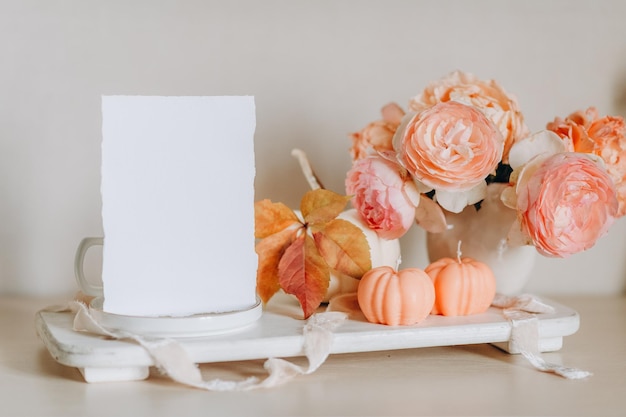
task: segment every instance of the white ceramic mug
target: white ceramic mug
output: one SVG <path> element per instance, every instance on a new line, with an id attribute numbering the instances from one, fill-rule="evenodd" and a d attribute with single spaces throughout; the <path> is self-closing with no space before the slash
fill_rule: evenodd
<path id="1" fill-rule="evenodd" d="M 78 284 L 83 293 L 89 296 L 94 296 L 99 297 L 103 296 L 103 288 L 101 283 L 95 283 L 90 281 L 85 277 L 84 268 L 84 259 L 88 249 L 94 246 L 103 246 L 104 240 L 102 237 L 89 237 L 82 239 L 77 249 L 75 257 L 74 268 L 75 276 Z"/>

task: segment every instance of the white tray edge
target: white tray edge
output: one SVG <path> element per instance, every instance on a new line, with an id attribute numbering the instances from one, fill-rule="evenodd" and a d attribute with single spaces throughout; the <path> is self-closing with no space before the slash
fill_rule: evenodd
<path id="1" fill-rule="evenodd" d="M 455 317 L 431 316 L 418 325 L 393 327 L 368 323 L 361 317 L 350 318 L 335 331 L 331 354 L 487 343 L 493 343 L 507 351 L 506 343 L 510 338 L 511 326 L 498 309 L 492 308 L 487 312 L 476 316 Z M 257 322 L 239 331 L 212 337 L 178 339 L 195 363 L 204 363 L 302 356 L 304 320 L 298 318 L 297 305 L 269 305 Z M 143 348 L 130 341 L 109 340 L 98 336 L 72 331 L 72 314 L 41 311 L 36 316 L 36 329 L 44 344 L 54 359 L 64 365 L 81 368 L 112 368 L 153 366 L 153 361 Z M 540 339 L 550 340 L 550 345 L 560 347 L 554 340 L 573 334 L 578 330 L 580 321 L 576 311 L 548 300 L 543 300 L 555 308 L 555 313 L 538 315 Z"/>

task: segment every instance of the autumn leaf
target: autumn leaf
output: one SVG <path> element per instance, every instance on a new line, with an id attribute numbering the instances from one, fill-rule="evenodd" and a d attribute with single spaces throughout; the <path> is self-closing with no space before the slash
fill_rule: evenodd
<path id="1" fill-rule="evenodd" d="M 298 236 L 285 251 L 279 262 L 278 268 L 279 284 L 286 293 L 295 295 L 300 302 L 305 319 L 312 315 L 322 302 L 328 288 L 330 279 L 330 272 L 328 266 L 318 251 L 312 237 L 305 233 Z"/>
<path id="2" fill-rule="evenodd" d="M 306 193 L 301 200 L 301 211 L 305 222 L 311 225 L 323 224 L 336 218 L 343 210 L 351 197 L 344 196 L 325 189 L 317 189 Z"/>
<path id="3" fill-rule="evenodd" d="M 268 199 L 256 201 L 254 206 L 255 216 L 255 237 L 261 239 L 265 238 L 286 228 L 294 224 L 299 222 L 299 221 L 295 213 L 283 203 L 273 203 Z"/>
<path id="4" fill-rule="evenodd" d="M 259 259 L 257 271 L 257 292 L 264 303 L 267 303 L 276 292 L 280 289 L 280 285 L 278 275 L 278 268 L 279 262 L 285 251 L 294 240 L 298 230 L 287 228 L 279 232 L 271 235 L 258 242 L 255 249 Z"/>
<path id="5" fill-rule="evenodd" d="M 301 305 L 305 318 L 313 314 L 322 302 L 329 287 L 331 269 L 339 274 L 359 278 L 371 268 L 370 250 L 366 237 L 360 228 L 349 221 L 336 218 L 345 208 L 350 198 L 324 189 L 315 189 L 305 194 L 301 201 L 300 209 L 304 222 L 288 207 L 281 203 L 273 203 L 269 200 L 262 200 L 255 203 L 255 235 L 259 242 L 255 248 L 259 257 L 259 264 L 257 272 L 257 291 L 263 302 L 268 302 L 276 292 L 281 289 L 297 298 Z"/>
<path id="6" fill-rule="evenodd" d="M 348 221 L 341 219 L 335 219 L 328 223 L 322 230 L 313 233 L 314 240 L 320 253 L 327 263 L 330 268 L 340 273 L 357 279 L 361 278 L 363 274 L 371 269 L 371 263 L 370 248 L 364 233 L 360 228 Z"/>

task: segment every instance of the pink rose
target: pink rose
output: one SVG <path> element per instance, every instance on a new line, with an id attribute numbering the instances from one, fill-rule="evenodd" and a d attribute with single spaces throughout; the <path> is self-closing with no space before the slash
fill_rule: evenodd
<path id="1" fill-rule="evenodd" d="M 395 239 L 405 234 L 414 222 L 416 207 L 419 202 L 419 194 L 406 172 L 402 167 L 380 156 L 371 156 L 356 161 L 347 174 L 346 183 L 346 191 L 348 195 L 353 195 L 352 204 L 370 228 L 377 232 L 380 237 L 387 239 Z"/>
<path id="2" fill-rule="evenodd" d="M 539 252 L 546 256 L 565 257 L 592 247 L 598 239 L 607 233 L 616 215 L 618 206 L 613 182 L 605 170 L 591 158 L 581 153 L 564 152 L 555 154 L 544 159 L 536 158 L 525 167 L 517 180 L 517 206 L 522 232 L 528 236 Z"/>
<path id="3" fill-rule="evenodd" d="M 626 215 L 626 126 L 623 117 L 607 116 L 600 118 L 597 111 L 593 106 L 586 110 L 573 113 L 564 119 L 556 118 L 553 122 L 546 124 L 548 129 L 558 134 L 565 142 L 571 151 L 588 153 L 592 153 L 601 157 L 606 164 L 608 172 L 615 184 L 618 195 L 619 207 L 617 215 L 619 217 Z"/>
<path id="4" fill-rule="evenodd" d="M 503 153 L 503 162 L 508 164 L 508 154 L 511 147 L 514 143 L 528 136 L 529 132 L 515 97 L 509 94 L 494 80 L 483 81 L 470 74 L 459 71 L 456 71 L 443 78 L 428 85 L 422 93 L 411 100 L 408 108 L 413 111 L 421 111 L 441 102 L 455 101 L 470 105 L 478 109 L 496 125 L 504 138 L 505 142 Z"/>
<path id="5" fill-rule="evenodd" d="M 389 151 L 393 150 L 392 139 L 404 115 L 404 111 L 395 103 L 389 103 L 381 109 L 382 119 L 369 124 L 359 132 L 353 133 L 350 136 L 352 140 L 352 145 L 350 152 L 353 161 L 364 158 L 377 152 Z"/>
<path id="6" fill-rule="evenodd" d="M 466 191 L 485 181 L 486 177 L 495 170 L 501 159 L 503 148 L 503 139 L 495 125 L 480 112 L 472 107 L 456 102 L 444 102 L 436 105 L 415 115 L 407 124 L 399 139 L 399 155 L 404 165 L 414 178 L 430 188 L 447 191 Z"/>

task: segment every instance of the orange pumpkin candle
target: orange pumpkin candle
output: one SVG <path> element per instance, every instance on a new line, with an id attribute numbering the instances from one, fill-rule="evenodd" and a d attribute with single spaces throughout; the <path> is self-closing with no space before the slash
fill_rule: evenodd
<path id="1" fill-rule="evenodd" d="M 410 268 L 398 271 L 388 266 L 382 266 L 372 269 L 364 274 L 359 283 L 357 294 L 359 305 L 367 320 L 371 322 L 395 326 L 415 324 L 428 316 L 433 307 L 435 298 L 435 290 L 431 279 L 422 269 Z"/>
<path id="2" fill-rule="evenodd" d="M 435 290 L 435 302 L 431 313 L 452 316 L 477 314 L 485 312 L 491 304 L 496 292 L 496 282 L 495 277 L 490 267 L 484 263 L 467 257 L 462 258 L 459 250 L 457 259 L 443 258 L 430 264 L 424 271 L 432 278 Z"/>

